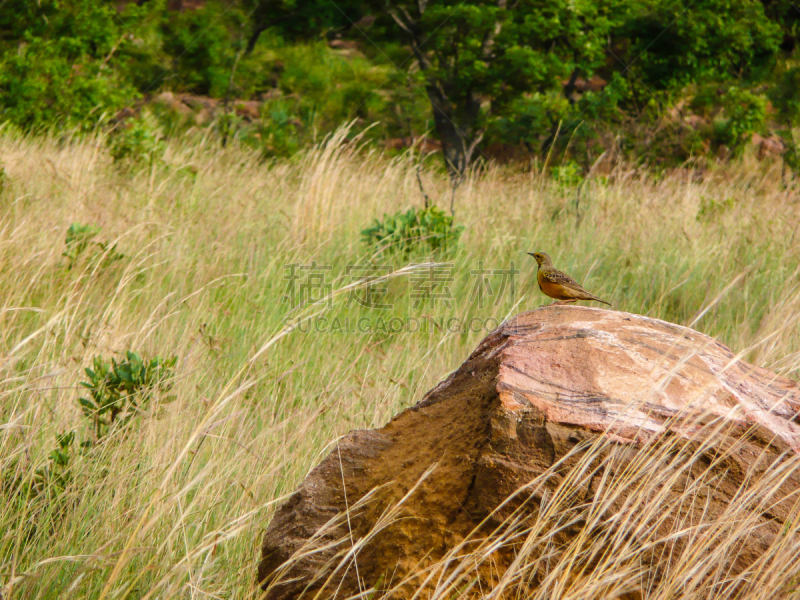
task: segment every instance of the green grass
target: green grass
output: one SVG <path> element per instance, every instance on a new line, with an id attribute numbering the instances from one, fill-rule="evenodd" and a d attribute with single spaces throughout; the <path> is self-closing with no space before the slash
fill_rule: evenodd
<path id="1" fill-rule="evenodd" d="M 0 196 L 0 472 L 6 480 L 33 481 L 36 471 L 48 465 L 58 434 L 74 430 L 79 441 L 92 434 L 77 402 L 84 370 L 97 355 L 122 357 L 127 350 L 178 358 L 171 402 L 153 401 L 143 413 L 72 463 L 72 481 L 54 502 L 12 493 L 6 485 L 0 498 L 0 585 L 4 598 L 251 598 L 261 536 L 274 506 L 325 455 L 332 440 L 354 428 L 379 427 L 460 365 L 487 331 L 452 331 L 339 333 L 287 331 L 287 319 L 341 319 L 476 318 L 493 323 L 546 302 L 535 286 L 533 250 L 550 252 L 556 265 L 619 309 L 692 326 L 723 341 L 752 362 L 798 379 L 800 371 L 800 206 L 795 189 L 782 186 L 779 166 L 764 166 L 747 158 L 697 180 L 686 170 L 659 178 L 622 166 L 578 190 L 541 176 L 492 166 L 472 174 L 457 192 L 456 222 L 466 227 L 449 269 L 451 301 L 414 307 L 412 269 L 391 277 L 383 300 L 394 306 L 384 311 L 349 304 L 347 266 L 373 261 L 399 270 L 409 265 L 395 256 L 375 256 L 361 242 L 360 231 L 382 215 L 422 205 L 414 160 L 405 156 L 390 160 L 334 138 L 332 142 L 286 161 L 262 163 L 258 154 L 239 147 L 220 148 L 201 138 L 169 143 L 163 162 L 136 170 L 113 165 L 103 139 L 28 138 L 5 132 L 0 138 L 0 161 L 7 175 Z M 285 302 L 287 264 L 331 266 L 325 278 L 335 292 L 331 307 L 321 304 L 294 308 Z M 101 226 L 99 237 L 126 257 L 113 261 L 80 257 L 71 268 L 64 255 L 67 230 L 73 222 Z M 487 269 L 519 269 L 515 296 L 482 305 L 470 301 L 480 260 Z M 439 172 L 422 170 L 426 192 L 442 207 L 450 205 L 447 181 Z"/>

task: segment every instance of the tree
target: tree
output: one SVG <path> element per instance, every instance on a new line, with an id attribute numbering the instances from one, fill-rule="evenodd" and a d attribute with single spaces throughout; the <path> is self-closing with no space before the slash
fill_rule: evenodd
<path id="1" fill-rule="evenodd" d="M 392 22 L 384 28 L 384 39 L 395 36 L 408 44 L 424 79 L 424 87 L 432 108 L 435 127 L 443 147 L 444 161 L 456 186 L 475 156 L 490 120 L 505 113 L 523 93 L 559 88 L 563 81 L 577 75 L 578 70 L 586 77 L 605 63 L 606 38 L 626 18 L 628 1 L 622 0 L 601 0 L 597 2 L 560 0 L 518 0 L 509 4 L 508 0 L 458 2 L 454 0 L 380 0 L 373 3 L 374 10 L 379 10 Z"/>
<path id="2" fill-rule="evenodd" d="M 115 67 L 118 58 L 129 42 L 117 22 L 116 10 L 112 5 L 96 0 L 43 0 L 37 3 L 7 0 L 0 10 L 0 121 L 8 120 L 26 129 L 35 129 L 55 125 L 91 129 L 103 118 L 107 118 L 136 97 L 136 91 Z"/>
<path id="3" fill-rule="evenodd" d="M 272 28 L 276 28 L 288 39 L 294 40 L 311 37 L 333 29 L 346 29 L 352 24 L 347 16 L 359 13 L 365 8 L 364 3 L 351 0 L 339 0 L 335 3 L 331 2 L 311 0 L 243 0 L 242 5 L 243 9 L 249 12 L 252 24 L 252 28 L 246 47 L 246 53 L 252 53 L 262 33 Z"/>
<path id="4" fill-rule="evenodd" d="M 721 82 L 740 79 L 754 81 L 763 78 L 774 65 L 774 58 L 781 43 L 781 27 L 765 14 L 763 5 L 757 0 L 697 0 L 688 4 L 683 0 L 650 0 L 639 9 L 636 15 L 617 31 L 617 37 L 626 41 L 626 51 L 620 54 L 621 60 L 630 65 L 629 76 L 652 90 L 679 90 L 690 83 Z"/>

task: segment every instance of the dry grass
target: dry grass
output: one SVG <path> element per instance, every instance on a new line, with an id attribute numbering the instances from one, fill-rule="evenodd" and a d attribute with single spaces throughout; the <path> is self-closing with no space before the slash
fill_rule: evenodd
<path id="1" fill-rule="evenodd" d="M 79 441 L 90 434 L 76 402 L 84 369 L 95 355 L 110 356 L 133 348 L 147 355 L 178 355 L 173 403 L 154 403 L 132 423 L 72 462 L 73 481 L 55 502 L 26 498 L 4 486 L 0 500 L 0 586 L 4 598 L 251 598 L 261 534 L 274 504 L 291 491 L 328 450 L 330 442 L 350 429 L 380 426 L 458 366 L 484 335 L 484 331 L 362 334 L 285 332 L 285 264 L 329 264 L 333 290 L 351 284 L 344 267 L 369 258 L 358 234 L 374 217 L 422 203 L 412 158 L 389 161 L 351 145 L 329 144 L 290 161 L 264 165 L 249 152 L 197 139 L 169 147 L 163 164 L 131 170 L 112 165 L 102 140 L 62 141 L 5 134 L 0 139 L 0 162 L 8 175 L 0 197 L 0 473 L 25 482 L 49 462 L 56 434 L 74 429 Z M 689 170 L 658 179 L 626 167 L 587 183 L 581 191 L 550 179 L 494 167 L 473 174 L 458 192 L 456 217 L 466 228 L 452 271 L 452 306 L 413 308 L 407 274 L 388 284 L 393 308 L 380 316 L 460 316 L 498 319 L 545 302 L 534 285 L 531 250 L 549 251 L 557 265 L 617 308 L 689 325 L 716 337 L 754 363 L 797 378 L 800 371 L 800 200 L 781 184 L 779 169 L 745 161 L 695 179 Z M 603 501 L 627 492 L 633 499 L 612 541 L 617 553 L 596 557 L 603 568 L 568 579 L 573 565 L 585 564 L 593 547 L 588 533 L 550 565 L 535 598 L 610 597 L 649 577 L 641 558 L 658 543 L 643 499 L 660 485 L 651 467 L 664 451 L 654 447 L 624 478 L 607 478 L 596 506 L 582 507 L 581 519 L 604 520 Z M 737 517 L 746 500 L 731 509 L 730 521 L 705 530 L 676 525 L 691 541 L 668 583 L 649 581 L 650 598 L 699 597 L 734 589 L 723 573 L 714 573 L 714 555 L 697 555 L 704 547 L 730 553 L 749 525 Z M 778 546 L 748 573 L 753 598 L 769 598 L 794 586 L 799 539 L 794 524 Z M 84 259 L 70 270 L 63 255 L 65 231 L 72 222 L 100 224 L 100 238 L 117 242 L 126 259 L 106 265 Z M 514 301 L 480 307 L 470 299 L 479 260 L 490 268 L 507 268 L 512 260 L 521 273 Z M 498 536 L 520 536 L 530 549 L 546 543 L 575 509 L 566 510 L 567 487 L 544 507 L 537 522 L 510 522 Z M 448 556 L 446 571 L 430 572 L 441 599 L 472 593 L 468 571 L 486 548 L 480 546 L 468 560 Z M 496 594 L 509 598 L 522 593 L 527 576 L 544 568 L 531 549 Z M 336 296 L 332 307 L 311 307 L 330 319 L 378 315 L 374 310 L 346 304 L 347 291 Z M 423 171 L 427 192 L 444 207 L 450 201 L 444 176 Z M 760 498 L 786 473 L 775 473 L 756 488 Z M 624 532 L 640 532 L 641 545 L 633 546 Z"/>
<path id="2" fill-rule="evenodd" d="M 675 421 L 697 425 L 697 434 L 685 440 L 666 435 L 634 453 L 602 437 L 576 447 L 546 471 L 513 494 L 469 536 L 447 552 L 444 557 L 404 577 L 379 582 L 379 594 L 365 588 L 359 596 L 382 598 L 487 598 L 530 599 L 643 598 L 664 600 L 674 598 L 745 598 L 754 600 L 797 597 L 800 592 L 800 501 L 798 489 L 787 493 L 787 479 L 800 468 L 800 456 L 785 457 L 766 472 L 757 464 L 768 458 L 766 451 L 755 458 L 733 500 L 718 514 L 710 498 L 725 476 L 725 462 L 747 443 L 739 439 L 717 454 L 716 440 L 728 433 L 730 421 L 685 414 L 675 416 Z M 336 543 L 342 550 L 320 570 L 319 583 L 335 586 L 338 577 L 357 568 L 357 555 L 394 519 L 402 518 L 403 505 L 417 491 L 413 488 L 395 505 L 389 508 L 367 534 L 353 543 L 346 538 Z M 774 511 L 779 504 L 788 509 L 786 525 L 765 551 L 742 570 L 732 568 L 748 542 L 761 534 L 760 515 Z M 317 552 L 314 538 L 287 563 L 287 568 Z M 500 571 L 495 567 L 504 548 L 513 548 L 510 568 Z M 319 533 L 328 535 L 323 548 L 329 547 L 331 530 L 341 526 L 344 516 L 339 515 Z M 268 585 L 277 587 L 289 574 L 284 572 L 270 578 Z M 354 512 L 370 500 L 369 494 L 349 509 Z M 422 476 L 420 483 L 436 469 L 431 468 Z M 325 598 L 329 595 L 319 593 L 308 597 Z"/>

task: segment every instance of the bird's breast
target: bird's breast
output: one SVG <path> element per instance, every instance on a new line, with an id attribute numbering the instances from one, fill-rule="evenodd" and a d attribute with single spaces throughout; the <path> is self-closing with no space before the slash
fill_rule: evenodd
<path id="1" fill-rule="evenodd" d="M 545 295 L 558 300 L 565 300 L 574 298 L 574 295 L 568 287 L 550 281 L 542 275 L 541 270 L 538 274 L 537 279 L 540 289 Z"/>

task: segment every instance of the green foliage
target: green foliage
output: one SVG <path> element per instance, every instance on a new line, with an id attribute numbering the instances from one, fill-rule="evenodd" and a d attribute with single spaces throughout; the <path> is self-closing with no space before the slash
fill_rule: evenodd
<path id="1" fill-rule="evenodd" d="M 69 268 L 72 268 L 75 262 L 89 246 L 92 240 L 102 229 L 98 226 L 89 224 L 85 225 L 78 223 L 74 223 L 68 228 L 65 242 L 67 249 L 62 255 L 69 259 Z"/>
<path id="2" fill-rule="evenodd" d="M 174 58 L 171 69 L 167 70 L 162 77 L 174 79 L 174 87 L 197 94 L 204 95 L 224 96 L 228 89 L 230 74 L 237 53 L 245 40 L 240 34 L 237 45 L 235 31 L 243 31 L 245 24 L 237 10 L 230 11 L 215 2 L 210 2 L 199 9 L 166 14 L 161 29 L 163 51 Z"/>
<path id="3" fill-rule="evenodd" d="M 446 214 L 435 205 L 422 209 L 412 208 L 405 212 L 401 211 L 393 215 L 384 215 L 382 222 L 376 219 L 374 225 L 361 231 L 363 242 L 379 251 L 387 250 L 407 256 L 413 253 L 422 254 L 444 255 L 455 250 L 460 236 L 463 231 L 463 226 L 454 226 L 452 217 Z"/>
<path id="4" fill-rule="evenodd" d="M 67 269 L 71 270 L 88 249 L 93 247 L 96 251 L 92 258 L 99 258 L 103 260 L 103 267 L 113 262 L 121 259 L 126 256 L 116 250 L 118 244 L 109 245 L 109 242 L 93 240 L 102 231 L 98 225 L 74 223 L 68 228 L 65 241 L 66 249 L 61 255 L 68 259 Z"/>
<path id="5" fill-rule="evenodd" d="M 47 487 L 55 486 L 57 493 L 63 491 L 72 480 L 72 474 L 69 467 L 73 457 L 73 444 L 75 437 L 74 430 L 70 432 L 56 436 L 57 447 L 51 451 L 47 465 L 35 471 L 31 492 L 35 494 L 40 493 Z"/>
<path id="6" fill-rule="evenodd" d="M 764 75 L 779 49 L 781 38 L 779 25 L 773 22 L 765 15 L 762 2 L 755 0 L 699 0 L 688 5 L 681 0 L 648 0 L 641 3 L 617 33 L 620 41 L 626 40 L 627 51 L 615 54 L 620 58 L 619 70 L 624 70 L 627 77 L 640 93 L 650 96 L 650 88 L 676 91 L 694 81 L 725 80 L 742 77 L 752 78 Z"/>
<path id="7" fill-rule="evenodd" d="M 769 97 L 778 114 L 779 118 L 781 122 L 790 126 L 794 126 L 800 124 L 800 67 L 795 67 L 785 71 L 780 77 L 777 82 L 769 91 Z"/>
<path id="8" fill-rule="evenodd" d="M 38 129 L 55 125 L 62 127 L 76 127 L 87 130 L 102 122 L 135 97 L 136 93 L 116 71 L 103 68 L 102 63 L 83 53 L 82 41 L 69 38 L 54 40 L 34 38 L 25 43 L 18 53 L 8 54 L 0 62 L 0 118 L 8 120 L 25 129 Z"/>
<path id="9" fill-rule="evenodd" d="M 101 357 L 95 357 L 92 368 L 84 369 L 89 381 L 83 381 L 79 384 L 89 390 L 90 398 L 80 397 L 78 402 L 86 417 L 92 420 L 96 440 L 102 438 L 112 427 L 125 425 L 133 416 L 141 411 L 156 392 L 165 393 L 172 387 L 170 381 L 177 357 L 162 358 L 158 356 L 149 360 L 143 360 L 136 352 L 128 351 L 125 360 L 118 363 L 113 357 L 110 363 Z"/>
<path id="10" fill-rule="evenodd" d="M 34 470 L 27 478 L 18 471 L 20 466 L 19 461 L 12 461 L 9 468 L 0 473 L 0 493 L 8 500 L 26 503 L 28 507 L 25 522 L 20 523 L 22 534 L 19 539 L 26 541 L 32 538 L 40 527 L 42 517 L 45 513 L 49 513 L 51 521 L 63 515 L 68 507 L 65 492 L 73 480 L 72 466 L 75 454 L 73 444 L 75 437 L 74 431 L 56 435 L 56 447 L 51 451 L 45 464 Z"/>
<path id="11" fill-rule="evenodd" d="M 800 11 L 798 11 L 795 0 L 768 0 L 763 2 L 765 13 L 770 20 L 778 25 L 782 29 L 783 39 L 781 45 L 781 49 L 785 52 L 790 53 L 796 50 L 800 36 Z"/>
<path id="12" fill-rule="evenodd" d="M 786 147 L 783 157 L 785 164 L 796 173 L 800 172 L 800 156 L 794 134 L 794 128 L 800 124 L 800 66 L 789 69 L 782 73 L 777 82 L 769 91 L 769 98 L 776 111 L 780 127 L 778 133 L 785 143 Z"/>
<path id="13" fill-rule="evenodd" d="M 25 129 L 39 129 L 55 126 L 90 130 L 136 98 L 138 92 L 131 84 L 124 68 L 128 48 L 134 45 L 128 23 L 122 29 L 115 6 L 100 0 L 43 0 L 36 2 L 21 0 L 6 0 L 0 11 L 0 119 L 10 121 Z"/>
<path id="14" fill-rule="evenodd" d="M 700 206 L 696 218 L 699 221 L 712 221 L 725 212 L 733 208 L 735 203 L 733 198 L 727 198 L 724 200 L 716 200 L 710 197 L 702 196 Z"/>
<path id="15" fill-rule="evenodd" d="M 790 168 L 795 173 L 800 173 L 800 152 L 793 131 L 790 129 L 781 131 L 779 133 L 785 144 L 786 148 L 783 155 L 784 164 Z"/>
<path id="16" fill-rule="evenodd" d="M 553 125 L 570 121 L 572 109 L 568 101 L 560 92 L 552 91 L 543 93 L 537 92 L 523 95 L 511 101 L 505 114 L 495 119 L 490 130 L 490 135 L 494 138 L 510 144 L 523 143 L 530 146 L 539 146 L 545 139 L 553 133 Z"/>
<path id="17" fill-rule="evenodd" d="M 415 136 L 434 128 L 444 148 L 447 168 L 481 153 L 466 154 L 473 140 L 526 147 L 531 152 L 559 157 L 569 142 L 572 156 L 600 155 L 590 147 L 604 145 L 626 126 L 631 153 L 645 152 L 647 162 L 674 161 L 725 145 L 738 155 L 751 133 L 770 125 L 761 102 L 767 91 L 782 127 L 800 118 L 796 93 L 800 78 L 791 67 L 800 29 L 800 13 L 786 0 L 602 0 L 594 3 L 565 0 L 523 0 L 513 3 L 487 3 L 482 0 L 398 0 L 344 0 L 334 5 L 323 1 L 209 0 L 190 10 L 174 10 L 166 0 L 114 3 L 104 0 L 4 0 L 0 12 L 0 121 L 10 121 L 25 131 L 68 127 L 86 132 L 107 124 L 122 109 L 143 98 L 148 102 L 164 90 L 229 99 L 259 99 L 262 113 L 251 122 L 232 113 L 214 114 L 204 122 L 222 145 L 234 139 L 261 149 L 265 157 L 286 156 L 318 141 L 344 123 L 355 120 L 354 133 L 380 121 L 366 136 L 371 139 Z M 110 137 L 114 160 L 153 165 L 163 155 L 163 139 L 198 125 L 181 112 L 150 107 L 149 113 Z M 679 98 L 705 85 L 728 93 L 704 96 L 714 125 L 703 132 L 664 131 L 660 119 Z M 596 74 L 608 82 L 603 90 L 565 94 L 564 85 L 575 74 L 585 81 Z"/>
<path id="18" fill-rule="evenodd" d="M 13 469 L 6 470 L 0 480 L 0 492 L 10 497 L 15 497 L 31 504 L 31 517 L 24 525 L 25 539 L 31 538 L 40 527 L 39 514 L 49 513 L 51 520 L 65 513 L 70 504 L 64 494 L 73 479 L 73 470 L 76 458 L 82 454 L 86 454 L 114 428 L 125 426 L 133 416 L 141 411 L 156 392 L 165 393 L 172 387 L 170 381 L 177 358 L 173 356 L 166 359 L 156 357 L 148 361 L 141 358 L 137 353 L 129 351 L 126 355 L 126 359 L 118 363 L 113 357 L 110 363 L 99 356 L 94 358 L 93 369 L 84 369 L 89 381 L 83 381 L 79 384 L 89 390 L 90 398 L 80 397 L 78 403 L 85 417 L 90 420 L 94 437 L 80 442 L 80 450 L 75 450 L 76 431 L 70 431 L 56 436 L 56 446 L 49 454 L 45 465 L 34 470 L 30 478 L 25 478 L 13 472 L 18 465 L 12 462 Z M 93 231 L 99 229 L 80 225 L 76 230 L 76 239 L 83 239 Z"/>
<path id="19" fill-rule="evenodd" d="M 717 144 L 727 146 L 736 155 L 740 154 L 753 133 L 763 129 L 766 116 L 766 99 L 762 96 L 737 87 L 731 87 L 722 98 L 722 111 L 714 122 L 714 139 Z"/>
<path id="20" fill-rule="evenodd" d="M 562 164 L 552 167 L 551 171 L 551 175 L 562 187 L 577 187 L 583 180 L 583 173 L 581 168 L 575 161 L 564 161 Z"/>
<path id="21" fill-rule="evenodd" d="M 318 132 L 331 132 L 343 123 L 358 119 L 365 127 L 376 121 L 394 121 L 394 106 L 389 95 L 382 90 L 398 76 L 391 67 L 374 64 L 361 55 L 346 56 L 332 52 L 324 43 L 299 44 L 289 47 L 277 40 L 272 40 L 265 58 L 269 56 L 276 87 L 272 88 L 262 108 L 263 118 L 258 130 L 266 156 L 283 156 L 293 153 L 303 144 L 314 142 Z M 406 124 L 396 124 L 393 134 L 404 135 Z M 411 113 L 418 114 L 421 107 L 415 106 Z"/>
<path id="22" fill-rule="evenodd" d="M 535 105 L 546 102 L 563 114 L 567 108 L 548 92 L 558 92 L 564 79 L 578 66 L 584 74 L 590 75 L 605 64 L 607 39 L 624 21 L 629 12 L 629 0 L 607 0 L 592 3 L 561 0 L 524 0 L 509 6 L 504 3 L 438 1 L 423 3 L 405 0 L 391 3 L 374 2 L 369 5 L 384 13 L 382 35 L 384 41 L 410 43 L 425 82 L 425 88 L 432 104 L 437 107 L 434 115 L 437 132 L 443 144 L 445 163 L 453 176 L 459 176 L 473 157 L 471 144 L 493 127 L 493 120 L 500 119 L 497 129 L 503 138 L 523 137 L 519 140 L 528 144 L 547 126 Z M 516 131 L 528 121 L 532 126 L 532 135 L 517 136 Z"/>
<path id="23" fill-rule="evenodd" d="M 707 152 L 711 145 L 709 140 L 710 132 L 705 129 L 701 130 L 695 130 L 680 122 L 672 121 L 656 127 L 655 133 L 645 126 L 635 132 L 640 136 L 645 137 L 644 141 L 638 136 L 627 136 L 622 145 L 625 150 L 653 168 L 659 170 L 663 168 L 676 167 L 691 159 L 701 156 Z"/>
<path id="24" fill-rule="evenodd" d="M 112 3 L 95 0 L 39 0 L 32 2 L 25 0 L 4 0 L 0 15 L 0 30 L 3 42 L 13 46 L 9 41 L 24 38 L 69 39 L 77 48 L 78 53 L 100 58 L 106 56 L 114 46 L 117 39 L 117 28 L 116 9 Z"/>
<path id="25" fill-rule="evenodd" d="M 262 146 L 262 152 L 265 157 L 289 156 L 299 149 L 301 140 L 299 129 L 304 124 L 294 117 L 286 103 L 281 100 L 277 100 L 268 104 L 266 108 L 266 117 L 258 132 Z"/>
<path id="26" fill-rule="evenodd" d="M 139 117 L 129 120 L 109 138 L 110 151 L 112 158 L 116 161 L 128 161 L 134 164 L 144 164 L 151 166 L 158 162 L 163 155 L 165 148 L 163 137 L 153 119 L 146 115 L 140 115 Z"/>

